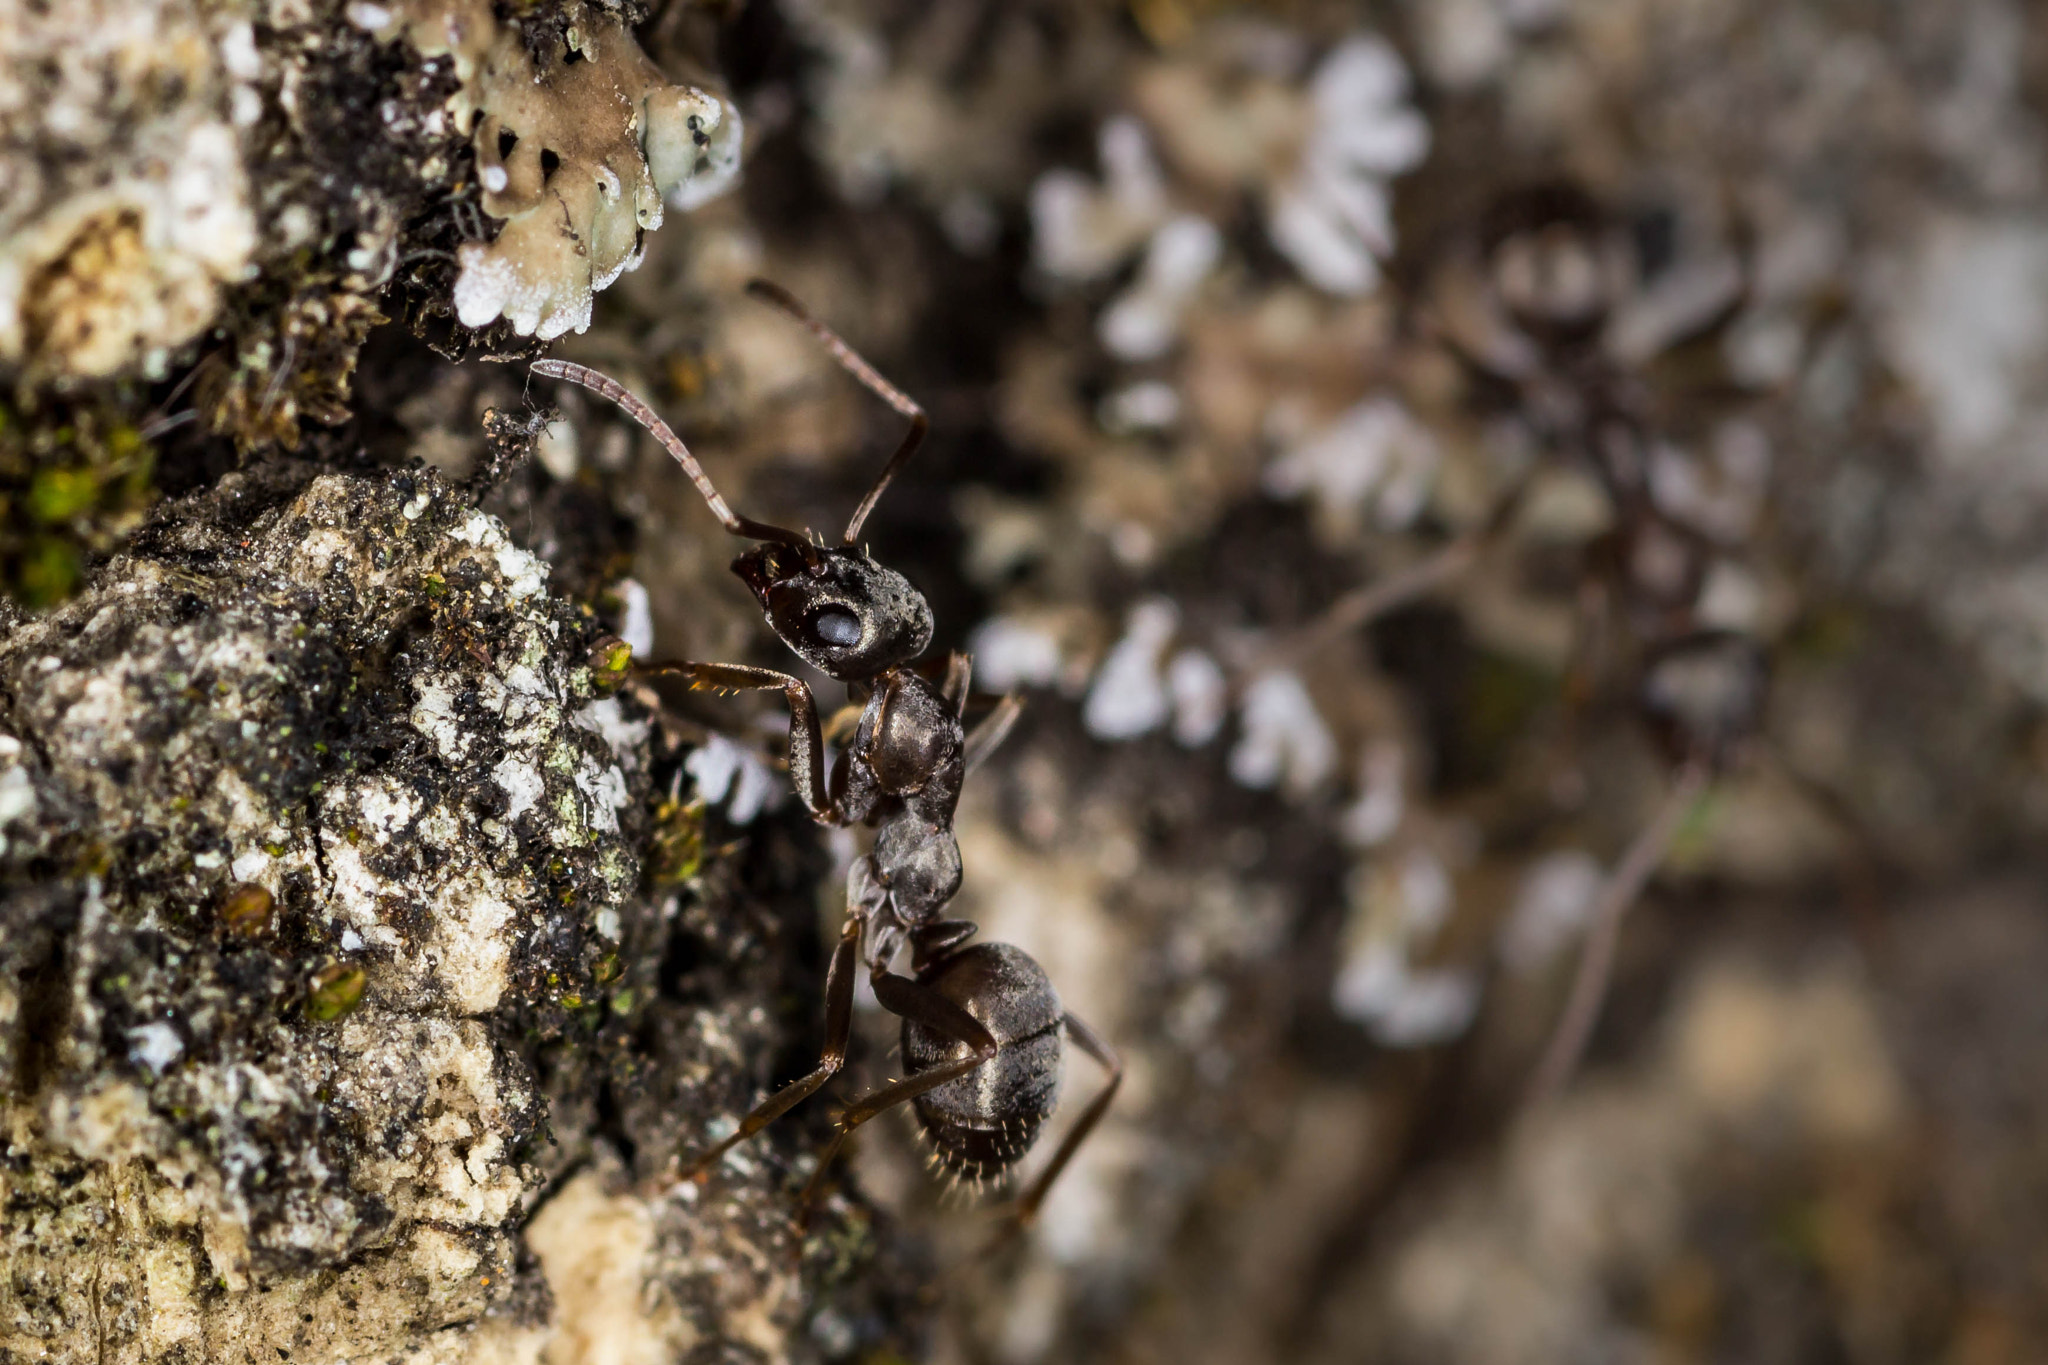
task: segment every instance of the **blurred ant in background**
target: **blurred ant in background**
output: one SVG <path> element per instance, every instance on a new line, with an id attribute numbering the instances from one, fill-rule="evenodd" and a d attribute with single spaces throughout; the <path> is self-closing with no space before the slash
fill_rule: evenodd
<path id="1" fill-rule="evenodd" d="M 641 400 L 606 375 L 565 361 L 536 360 L 532 372 L 578 384 L 612 401 L 663 444 L 729 533 L 761 543 L 732 562 L 778 637 L 802 660 L 847 687 L 864 706 L 828 781 L 824 734 L 809 684 L 793 675 L 749 665 L 691 662 L 645 664 L 641 672 L 681 676 L 693 687 L 725 692 L 780 689 L 789 703 L 788 764 L 797 793 L 821 826 L 876 826 L 874 846 L 849 869 L 846 918 L 826 975 L 824 1048 L 816 1068 L 757 1104 L 729 1134 L 680 1168 L 678 1181 L 699 1178 L 730 1149 L 815 1092 L 843 1068 L 850 1040 L 857 961 L 864 961 L 878 1003 L 901 1019 L 905 1077 L 858 1098 L 846 1110 L 800 1201 L 806 1215 L 835 1157 L 852 1130 L 894 1104 L 910 1102 L 938 1167 L 976 1182 L 1001 1177 L 1030 1150 L 1057 1103 L 1067 1039 L 1102 1065 L 1109 1079 L 1013 1209 L 1020 1225 L 1034 1217 L 1051 1184 L 1105 1112 L 1121 1080 L 1121 1063 L 1106 1042 L 1063 1006 L 1041 967 L 1021 949 L 1002 943 L 969 944 L 975 924 L 940 916 L 961 885 L 962 867 L 952 821 L 963 781 L 1001 742 L 1021 710 L 1012 696 L 969 732 L 964 725 L 972 672 L 969 656 L 954 652 L 939 685 L 909 667 L 931 644 L 934 617 L 922 594 L 858 543 L 861 529 L 886 488 L 921 443 L 929 425 L 924 411 L 777 285 L 756 279 L 747 288 L 809 329 L 842 367 L 911 422 L 911 427 L 853 513 L 838 544 L 734 514 L 680 438 Z M 905 945 L 912 952 L 909 977 L 890 970 Z"/>
<path id="2" fill-rule="evenodd" d="M 1659 350 L 1718 333 L 1746 298 L 1742 270 L 1731 262 L 1718 278 L 1688 281 L 1694 295 L 1658 312 L 1640 307 L 1638 257 L 1620 223 L 1577 186 L 1552 183 L 1500 198 L 1435 269 L 1421 313 L 1422 329 L 1452 352 L 1477 390 L 1515 413 L 1536 438 L 1537 454 L 1482 521 L 1416 564 L 1340 597 L 1286 652 L 1296 660 L 1452 582 L 1470 570 L 1513 524 L 1532 478 L 1546 460 L 1573 461 L 1592 474 L 1611 508 L 1611 527 L 1586 548 L 1579 593 L 1579 640 L 1565 690 L 1571 704 L 1583 708 L 1604 676 L 1618 675 L 1672 771 L 1669 792 L 1603 883 L 1567 1002 L 1528 1087 L 1530 1106 L 1545 1105 L 1561 1091 L 1584 1052 L 1610 979 L 1620 924 L 1709 783 L 1732 763 L 1759 726 L 1769 672 L 1764 644 L 1749 633 L 1711 624 L 1703 610 L 1715 561 L 1729 548 L 1726 535 L 1688 515 L 1678 490 L 1698 480 L 1685 455 L 1659 438 L 1640 364 Z"/>

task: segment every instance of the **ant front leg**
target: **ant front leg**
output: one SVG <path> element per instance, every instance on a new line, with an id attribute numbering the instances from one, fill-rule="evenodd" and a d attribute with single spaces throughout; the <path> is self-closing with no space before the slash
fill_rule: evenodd
<path id="1" fill-rule="evenodd" d="M 701 1176 L 731 1148 L 756 1133 L 810 1095 L 842 1069 L 849 1047 L 857 953 L 865 917 L 849 912 L 829 967 L 825 995 L 825 1042 L 818 1065 L 811 1073 L 788 1085 L 758 1105 L 743 1118 L 735 1131 L 682 1168 L 677 1178 L 678 1184 Z"/>
<path id="2" fill-rule="evenodd" d="M 809 686 L 801 679 L 767 668 L 734 664 L 678 662 L 637 665 L 637 672 L 676 675 L 688 680 L 692 688 L 731 692 L 782 689 L 792 711 L 788 736 L 788 761 L 794 787 L 815 820 L 830 827 L 846 823 L 837 804 L 827 793 L 823 740 L 815 701 Z"/>
<path id="3" fill-rule="evenodd" d="M 870 981 L 880 1004 L 890 1012 L 969 1046 L 968 1054 L 880 1088 L 856 1100 L 840 1116 L 834 1138 L 820 1158 L 819 1163 L 800 1200 L 799 1226 L 805 1222 L 830 1168 L 853 1129 L 886 1110 L 972 1072 L 995 1056 L 1000 1045 L 986 1026 L 953 1001 L 910 978 L 878 969 L 870 972 Z"/>

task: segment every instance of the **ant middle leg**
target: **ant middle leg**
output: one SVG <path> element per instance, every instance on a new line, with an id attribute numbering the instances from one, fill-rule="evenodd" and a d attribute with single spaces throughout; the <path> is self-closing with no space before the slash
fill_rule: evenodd
<path id="1" fill-rule="evenodd" d="M 837 803 L 828 795 L 822 733 L 814 697 L 807 682 L 772 669 L 746 665 L 686 662 L 659 662 L 635 666 L 635 671 L 644 674 L 667 674 L 686 678 L 692 688 L 731 692 L 782 689 L 792 712 L 788 737 L 788 761 L 793 783 L 811 816 L 821 824 L 837 825 L 845 823 Z"/>
<path id="2" fill-rule="evenodd" d="M 782 1088 L 751 1110 L 741 1121 L 735 1131 L 682 1167 L 677 1177 L 678 1183 L 694 1179 L 714 1165 L 728 1150 L 759 1131 L 820 1088 L 843 1068 L 850 1040 L 856 959 L 864 921 L 863 917 L 849 913 L 828 969 L 825 997 L 825 1041 L 820 1060 L 812 1072 Z"/>
<path id="3" fill-rule="evenodd" d="M 962 751 L 963 777 L 977 770 L 1007 737 L 1022 714 L 1024 703 L 1014 692 L 1005 695 L 987 715 L 983 717 L 965 737 Z"/>
<path id="4" fill-rule="evenodd" d="M 994 709 L 965 735 L 963 750 L 963 776 L 972 773 L 1005 739 L 1021 713 L 1023 704 L 1014 692 L 1002 697 Z M 963 722 L 970 702 L 972 672 L 972 657 L 956 650 L 949 656 L 947 673 L 941 692 L 942 699 Z"/>

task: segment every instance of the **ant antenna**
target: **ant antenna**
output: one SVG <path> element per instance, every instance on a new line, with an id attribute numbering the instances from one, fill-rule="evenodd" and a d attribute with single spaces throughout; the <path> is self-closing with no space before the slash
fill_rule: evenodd
<path id="1" fill-rule="evenodd" d="M 855 510 L 841 541 L 849 547 L 857 542 L 860 529 L 889 483 L 920 445 L 929 429 L 929 419 L 920 405 L 888 381 L 828 326 L 813 317 L 792 294 L 770 281 L 754 277 L 746 286 L 747 292 L 775 306 L 812 332 L 838 363 L 855 378 L 913 424 Z"/>
<path id="2" fill-rule="evenodd" d="M 809 543 L 798 533 L 737 515 L 727 504 L 683 441 L 645 402 L 612 378 L 588 367 L 557 359 L 538 359 L 529 366 L 531 372 L 575 383 L 611 401 L 632 419 L 655 437 L 682 467 L 720 522 L 733 534 L 760 541 L 772 541 L 807 547 Z"/>

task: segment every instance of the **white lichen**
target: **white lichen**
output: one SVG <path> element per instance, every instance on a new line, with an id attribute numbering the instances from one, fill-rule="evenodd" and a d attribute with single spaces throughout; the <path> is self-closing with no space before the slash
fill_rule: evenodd
<path id="1" fill-rule="evenodd" d="M 1348 539 L 1356 534 L 1368 514 L 1381 529 L 1403 529 L 1414 521 L 1425 505 L 1440 459 L 1434 436 L 1396 399 L 1379 395 L 1360 402 L 1331 423 L 1286 450 L 1265 469 L 1261 482 L 1267 494 L 1279 498 L 1311 497 L 1322 528 L 1330 536 Z"/>
<path id="2" fill-rule="evenodd" d="M 1198 649 L 1189 648 L 1176 653 L 1166 668 L 1166 686 L 1172 701 L 1173 717 L 1172 732 L 1177 743 L 1187 748 L 1197 748 L 1210 742 L 1220 733 L 1227 719 L 1229 703 L 1228 679 L 1223 669 L 1211 655 Z"/>
<path id="3" fill-rule="evenodd" d="M 1246 689 L 1240 709 L 1241 735 L 1229 756 L 1228 769 L 1234 781 L 1257 790 L 1281 787 L 1292 796 L 1303 796 L 1322 782 L 1336 766 L 1336 743 L 1298 674 L 1290 670 L 1273 670 L 1257 676 Z"/>
<path id="4" fill-rule="evenodd" d="M 55 373 L 79 376 L 164 372 L 170 351 L 199 334 L 216 316 L 224 288 L 247 275 L 259 240 L 237 127 L 246 124 L 259 69 L 247 21 L 176 0 L 82 0 L 74 5 L 10 7 L 0 48 L 0 363 L 30 362 Z"/>
<path id="5" fill-rule="evenodd" d="M 1584 850 L 1556 851 L 1539 859 L 1525 872 L 1497 946 L 1502 960 L 1512 969 L 1523 971 L 1540 970 L 1584 931 L 1591 917 L 1605 874 L 1599 862 Z"/>
<path id="6" fill-rule="evenodd" d="M 1313 76 L 1308 93 L 1312 120 L 1293 177 L 1275 191 L 1267 207 L 1267 229 L 1272 242 L 1318 289 L 1349 297 L 1370 292 L 1380 279 L 1378 262 L 1392 254 L 1394 241 L 1389 180 L 1421 163 L 1430 145 L 1429 125 L 1408 105 L 1408 74 L 1398 54 L 1383 40 L 1370 35 L 1350 38 L 1330 53 Z"/>
<path id="7" fill-rule="evenodd" d="M 650 597 L 647 589 L 634 578 L 620 579 L 616 587 L 622 605 L 620 627 L 620 636 L 627 644 L 633 657 L 639 659 L 651 658 L 654 646 L 654 631 Z"/>
<path id="8" fill-rule="evenodd" d="M 1414 959 L 1430 945 L 1450 916 L 1453 904 L 1453 883 L 1440 857 L 1424 847 L 1411 847 L 1399 856 L 1363 865 L 1352 876 L 1340 961 L 1332 987 L 1332 1008 L 1341 1016 L 1364 1025 L 1383 1046 L 1425 1047 L 1453 1039 L 1470 1025 L 1480 1000 L 1479 978 L 1473 970 L 1458 965 L 1419 966 Z"/>
<path id="9" fill-rule="evenodd" d="M 784 787 L 771 766 L 758 751 L 714 732 L 685 761 L 685 770 L 693 780 L 697 796 L 711 806 L 725 803 L 727 819 L 741 826 L 752 822 L 761 812 L 779 803 Z"/>
<path id="10" fill-rule="evenodd" d="M 1062 281 L 1079 282 L 1097 278 L 1117 268 L 1170 217 L 1171 207 L 1164 176 L 1153 157 L 1142 125 L 1135 118 L 1119 117 L 1106 122 L 1099 134 L 1099 154 L 1105 176 L 1100 186 L 1075 171 L 1062 168 L 1048 171 L 1034 184 L 1030 198 L 1034 263 L 1045 273 Z"/>
<path id="11" fill-rule="evenodd" d="M 1108 652 L 1091 685 L 1083 709 L 1082 722 L 1090 734 L 1102 740 L 1129 740 L 1159 728 L 1171 715 L 1171 701 L 1161 670 L 1162 655 L 1178 629 L 1179 612 L 1167 598 L 1153 598 L 1138 603 L 1128 614 L 1124 637 Z"/>
<path id="12" fill-rule="evenodd" d="M 1222 255 L 1222 235 L 1205 217 L 1185 213 L 1169 220 L 1153 234 L 1137 279 L 1100 316 L 1096 329 L 1106 348 L 1121 360 L 1136 361 L 1154 359 L 1169 352 L 1177 339 L 1182 315 Z"/>
<path id="13" fill-rule="evenodd" d="M 1346 843 L 1356 848 L 1369 848 L 1385 842 L 1399 827 L 1405 811 L 1405 756 L 1400 746 L 1390 741 L 1379 741 L 1368 746 L 1362 758 L 1357 798 L 1339 814 L 1339 830 Z"/>
<path id="14" fill-rule="evenodd" d="M 539 70 L 519 24 L 498 25 L 488 6 L 439 0 L 406 0 L 393 6 L 358 6 L 352 21 L 388 40 L 404 36 L 426 56 L 451 56 L 461 84 L 444 111 L 459 127 L 472 127 L 482 209 L 505 224 L 493 241 L 464 243 L 452 300 L 460 323 L 482 328 L 504 317 L 518 333 L 548 339 L 588 327 L 593 296 L 641 261 L 645 234 L 662 226 L 665 204 L 688 211 L 728 190 L 738 175 L 742 132 L 738 108 L 712 91 L 671 83 L 646 57 L 620 20 L 602 11 L 586 11 L 571 32 L 576 58 Z"/>
<path id="15" fill-rule="evenodd" d="M 1052 685 L 1060 678 L 1064 662 L 1058 638 L 1042 626 L 1016 616 L 996 615 L 977 625 L 969 638 L 969 650 L 973 660 L 975 681 L 981 686 L 1001 693 L 1020 687 Z"/>

